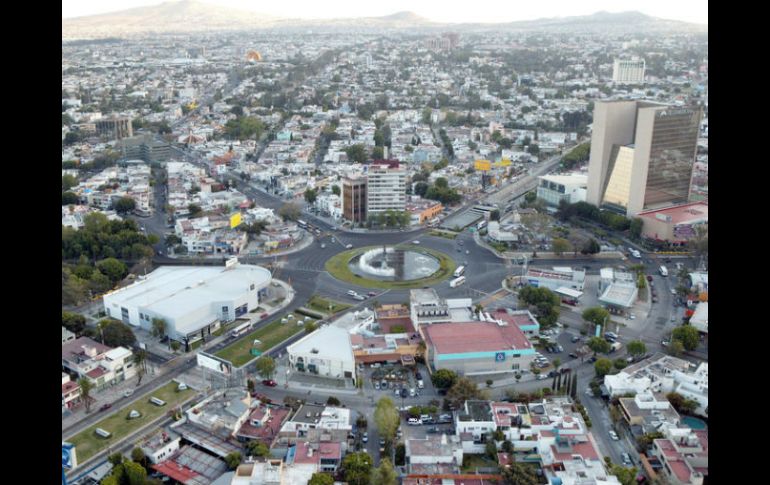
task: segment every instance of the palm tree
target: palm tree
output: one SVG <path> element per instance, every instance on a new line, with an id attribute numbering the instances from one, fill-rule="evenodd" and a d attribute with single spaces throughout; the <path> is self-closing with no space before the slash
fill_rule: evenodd
<path id="1" fill-rule="evenodd" d="M 146 372 L 146 350 L 139 350 L 133 354 L 133 361 L 136 367 L 136 372 L 138 377 L 137 388 L 141 383 L 141 381 Z"/>
<path id="2" fill-rule="evenodd" d="M 81 397 L 85 405 L 86 413 L 90 412 L 91 403 L 93 399 L 91 398 L 90 393 L 93 387 L 93 385 L 87 377 L 83 377 L 77 381 L 80 387 L 80 391 Z"/>

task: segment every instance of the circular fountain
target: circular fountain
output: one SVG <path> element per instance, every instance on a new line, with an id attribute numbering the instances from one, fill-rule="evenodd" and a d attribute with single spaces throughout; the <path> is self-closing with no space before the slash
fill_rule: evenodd
<path id="1" fill-rule="evenodd" d="M 440 263 L 438 259 L 428 254 L 411 250 L 384 246 L 367 250 L 349 261 L 348 268 L 352 273 L 365 278 L 370 278 L 382 281 L 409 281 L 428 277 L 436 273 L 440 267 Z"/>

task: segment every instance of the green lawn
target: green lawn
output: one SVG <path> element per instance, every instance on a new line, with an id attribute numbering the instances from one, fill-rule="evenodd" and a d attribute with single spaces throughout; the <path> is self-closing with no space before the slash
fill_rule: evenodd
<path id="1" fill-rule="evenodd" d="M 309 301 L 307 305 L 307 308 L 326 314 L 334 314 L 345 310 L 351 307 L 350 305 L 322 298 L 315 294 Z"/>
<path id="2" fill-rule="evenodd" d="M 259 339 L 262 342 L 255 348 L 262 352 L 266 351 L 278 344 L 298 333 L 304 331 L 304 325 L 296 325 L 297 319 L 306 317 L 295 313 L 295 318 L 284 324 L 281 323 L 281 319 L 286 317 L 286 314 L 282 315 L 258 330 L 247 334 L 239 340 L 216 353 L 215 355 L 231 362 L 236 367 L 240 367 L 255 357 L 250 352 L 252 348 L 252 344 L 255 339 Z M 318 320 L 310 317 L 313 321 Z"/>
<path id="3" fill-rule="evenodd" d="M 436 230 L 432 230 L 427 234 L 434 236 L 441 237 L 449 239 L 455 239 L 458 235 L 458 233 L 449 231 Z"/>
<path id="4" fill-rule="evenodd" d="M 475 471 L 475 468 L 497 468 L 499 465 L 496 460 L 492 460 L 488 458 L 484 455 L 472 455 L 466 454 L 463 459 L 462 470 L 466 472 L 471 471 Z"/>
<path id="5" fill-rule="evenodd" d="M 387 289 L 394 288 L 419 288 L 436 284 L 452 275 L 456 267 L 456 263 L 448 256 L 441 252 L 414 245 L 403 245 L 396 248 L 405 249 L 430 255 L 438 259 L 440 263 L 438 271 L 430 277 L 408 281 L 382 281 L 364 278 L 353 274 L 348 267 L 349 260 L 376 246 L 363 247 L 342 252 L 329 259 L 325 265 L 326 270 L 337 279 L 363 287 Z"/>
<path id="6" fill-rule="evenodd" d="M 92 456 L 143 426 L 171 410 L 179 403 L 193 395 L 194 391 L 190 389 L 179 391 L 175 390 L 179 384 L 173 381 L 146 396 L 140 398 L 111 416 L 86 429 L 68 440 L 76 446 L 77 458 L 81 464 Z M 107 439 L 101 438 L 95 434 L 96 428 L 101 428 L 112 433 L 111 437 Z M 165 406 L 159 407 L 149 402 L 151 396 L 156 397 L 167 402 Z M 143 416 L 130 420 L 126 419 L 131 410 L 138 410 Z M 97 412 L 92 407 L 92 412 Z"/>

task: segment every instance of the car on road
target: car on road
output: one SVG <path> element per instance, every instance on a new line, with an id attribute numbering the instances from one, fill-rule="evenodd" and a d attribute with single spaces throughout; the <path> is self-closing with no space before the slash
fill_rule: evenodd
<path id="1" fill-rule="evenodd" d="M 414 388 L 410 388 L 409 391 L 409 396 L 411 397 L 415 397 L 416 392 Z"/>
<path id="2" fill-rule="evenodd" d="M 575 343 L 581 340 L 581 337 L 576 335 L 577 336 L 573 336 L 570 341 L 573 343 Z"/>
<path id="3" fill-rule="evenodd" d="M 634 320 L 636 318 L 635 314 L 631 314 L 629 317 L 629 319 Z"/>
<path id="4" fill-rule="evenodd" d="M 395 387 L 394 390 L 394 395 L 397 397 L 399 397 L 401 393 L 401 390 L 399 388 Z"/>
<path id="5" fill-rule="evenodd" d="M 578 355 L 577 354 L 573 352 L 574 353 L 569 353 L 569 355 L 567 355 L 571 358 L 576 359 L 578 358 Z"/>
<path id="6" fill-rule="evenodd" d="M 352 298 L 359 301 L 363 301 L 367 299 L 368 298 L 364 295 L 355 294 L 357 295 L 353 295 Z"/>
<path id="7" fill-rule="evenodd" d="M 363 436 L 362 437 L 362 441 L 363 443 L 367 443 L 368 441 L 368 432 L 364 432 Z"/>
<path id="8" fill-rule="evenodd" d="M 111 408 L 112 406 L 112 404 L 110 403 L 104 403 L 99 409 L 99 411 L 104 411 Z"/>
<path id="9" fill-rule="evenodd" d="M 617 441 L 619 440 L 619 436 L 617 434 L 614 430 L 610 430 L 608 433 L 610 437 L 613 441 Z"/>
<path id="10" fill-rule="evenodd" d="M 353 247 L 353 245 L 352 244 L 348 244 L 344 247 L 346 247 L 346 249 L 352 249 Z"/>
<path id="11" fill-rule="evenodd" d="M 380 384 L 380 387 L 383 389 L 387 389 L 388 387 L 388 383 L 387 381 L 383 379 Z"/>
<path id="12" fill-rule="evenodd" d="M 325 249 L 326 247 L 325 243 L 322 243 L 321 245 L 321 249 Z"/>
<path id="13" fill-rule="evenodd" d="M 551 378 L 556 376 L 557 375 L 556 371 L 550 371 L 547 376 L 547 377 Z"/>
<path id="14" fill-rule="evenodd" d="M 385 442 L 384 438 L 380 438 L 379 443 L 381 447 L 384 447 L 385 443 Z"/>
<path id="15" fill-rule="evenodd" d="M 351 296 L 355 296 L 357 293 L 356 291 L 352 290 L 348 290 L 347 293 L 347 295 Z"/>
<path id="16" fill-rule="evenodd" d="M 670 345 L 670 342 L 665 340 L 661 342 L 661 345 L 664 347 L 666 347 Z"/>
<path id="17" fill-rule="evenodd" d="M 369 291 L 367 295 L 370 297 L 374 297 L 377 296 L 377 293 L 373 291 L 370 292 Z"/>
<path id="18" fill-rule="evenodd" d="M 380 390 L 380 384 L 377 380 L 376 382 L 375 380 L 374 385 L 375 390 Z"/>
<path id="19" fill-rule="evenodd" d="M 262 384 L 269 387 L 275 387 L 277 386 L 277 382 L 275 380 L 271 379 L 267 379 L 262 381 Z"/>
<path id="20" fill-rule="evenodd" d="M 653 279 L 651 275 L 647 275 L 647 281 L 650 281 L 650 283 Z"/>
<path id="21" fill-rule="evenodd" d="M 406 398 L 408 394 L 408 392 L 406 388 L 402 388 L 400 391 L 400 394 L 402 398 Z"/>
<path id="22" fill-rule="evenodd" d="M 465 252 L 466 255 L 469 255 L 470 253 L 469 249 L 468 251 L 467 249 Z"/>
<path id="23" fill-rule="evenodd" d="M 550 378 L 546 375 L 541 373 L 537 375 L 536 379 L 539 380 L 544 380 Z"/>
<path id="24" fill-rule="evenodd" d="M 409 418 L 407 422 L 408 425 L 422 425 L 422 421 L 418 418 Z"/>
<path id="25" fill-rule="evenodd" d="M 630 456 L 627 452 L 623 452 L 621 455 L 623 465 L 629 467 L 633 465 L 633 463 Z"/>
<path id="26" fill-rule="evenodd" d="M 675 317 L 677 316 L 671 316 L 671 317 L 670 321 L 673 322 L 675 322 L 677 318 Z"/>
<path id="27" fill-rule="evenodd" d="M 134 389 L 128 389 L 122 394 L 126 397 L 128 397 L 132 395 L 134 391 L 132 390 Z"/>
<path id="28" fill-rule="evenodd" d="M 463 246 L 464 242 L 463 241 L 459 241 L 458 244 L 461 246 Z"/>
<path id="29" fill-rule="evenodd" d="M 412 244 L 419 245 L 420 243 L 420 241 L 419 240 L 415 240 L 411 242 L 414 243 Z"/>
<path id="30" fill-rule="evenodd" d="M 437 434 L 442 432 L 440 428 L 436 426 L 427 429 L 427 433 L 432 434 Z"/>
<path id="31" fill-rule="evenodd" d="M 561 344 L 557 345 L 556 346 L 557 352 L 560 353 L 564 351 L 564 349 Z"/>

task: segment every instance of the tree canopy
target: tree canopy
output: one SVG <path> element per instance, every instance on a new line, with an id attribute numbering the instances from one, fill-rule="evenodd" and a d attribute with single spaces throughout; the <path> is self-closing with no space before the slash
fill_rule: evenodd
<path id="1" fill-rule="evenodd" d="M 680 341 L 685 349 L 689 351 L 695 350 L 699 343 L 699 334 L 696 328 L 689 325 L 681 325 L 673 330 L 672 335 L 672 339 L 676 341 Z"/>

